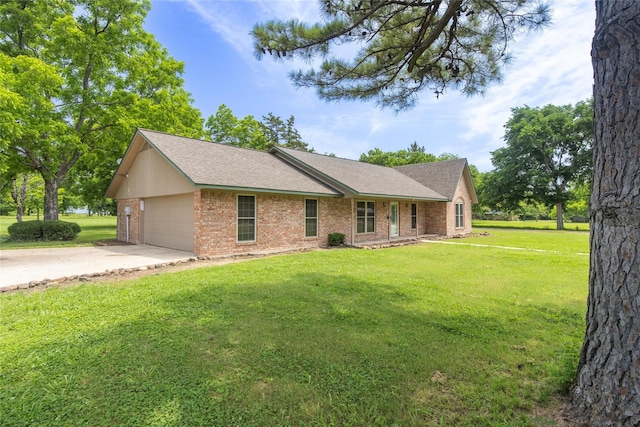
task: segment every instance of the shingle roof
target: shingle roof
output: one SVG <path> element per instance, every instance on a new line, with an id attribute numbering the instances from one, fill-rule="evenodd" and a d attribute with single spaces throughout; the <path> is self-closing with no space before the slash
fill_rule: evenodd
<path id="1" fill-rule="evenodd" d="M 230 188 L 254 191 L 312 195 L 382 197 L 404 199 L 445 201 L 452 200 L 459 180 L 467 164 L 465 159 L 405 166 L 392 168 L 346 159 L 278 147 L 274 147 L 268 152 L 248 149 L 142 129 L 138 129 L 107 191 L 107 197 L 113 197 L 132 164 L 138 151 L 147 143 L 192 184 L 198 187 L 213 188 Z M 474 198 L 473 185 L 467 172 Z"/>
<path id="2" fill-rule="evenodd" d="M 468 167 L 466 159 L 455 159 L 453 160 L 409 165 L 395 167 L 394 169 L 423 184 L 428 185 L 436 191 L 446 196 L 449 200 L 453 199 L 460 178 L 463 174 L 465 167 Z M 475 198 L 475 191 L 471 187 L 472 198 Z"/>
<path id="3" fill-rule="evenodd" d="M 267 152 L 241 148 L 227 145 L 140 129 L 138 132 L 187 178 L 197 186 L 228 187 L 279 192 L 326 195 L 336 196 L 340 193 Z"/>
<path id="4" fill-rule="evenodd" d="M 308 169 L 312 174 L 317 175 L 331 186 L 362 196 L 382 196 L 398 198 L 407 198 L 429 200 L 447 200 L 446 196 L 398 171 L 392 168 L 370 164 L 353 160 L 345 159 L 301 151 L 278 147 L 270 150 L 275 154 L 292 161 L 298 166 L 304 169 Z"/>

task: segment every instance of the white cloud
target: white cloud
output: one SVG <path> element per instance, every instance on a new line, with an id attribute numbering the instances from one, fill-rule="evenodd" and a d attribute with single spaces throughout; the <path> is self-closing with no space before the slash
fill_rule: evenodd
<path id="1" fill-rule="evenodd" d="M 581 0 L 572 1 L 556 2 L 553 6 L 553 23 L 551 27 L 517 42 L 514 48 L 515 58 L 512 65 L 504 71 L 505 78 L 502 85 L 490 88 L 485 97 L 472 100 L 464 105 L 462 112 L 464 123 L 467 129 L 461 136 L 467 140 L 483 135 L 490 137 L 493 142 L 490 146 L 495 146 L 503 134 L 503 126 L 510 116 L 510 108 L 526 105 L 534 107 L 550 104 L 572 104 L 590 97 L 592 88 L 592 74 L 589 54 L 590 44 L 594 29 L 594 6 Z"/>

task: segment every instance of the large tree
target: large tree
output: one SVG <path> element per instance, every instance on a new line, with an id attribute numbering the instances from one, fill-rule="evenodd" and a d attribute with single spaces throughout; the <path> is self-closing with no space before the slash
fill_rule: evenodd
<path id="1" fill-rule="evenodd" d="M 640 423 L 640 254 L 640 134 L 640 4 L 637 0 L 597 0 L 597 20 L 592 52 L 595 78 L 594 93 L 595 125 L 593 159 L 593 191 L 591 201 L 591 253 L 587 326 L 579 367 L 578 382 L 572 394 L 574 414 L 590 425 L 636 426 Z M 255 48 L 258 56 L 268 53 L 281 58 L 327 56 L 332 42 L 360 42 L 363 46 L 352 63 L 329 58 L 315 71 L 293 73 L 292 77 L 297 84 L 315 87 L 324 99 L 375 99 L 382 105 L 401 109 L 413 105 L 417 93 L 424 88 L 440 92 L 448 86 L 460 87 L 464 92 L 474 93 L 496 78 L 509 41 L 516 29 L 547 21 L 546 9 L 536 2 L 490 0 L 408 1 L 325 1 L 320 4 L 329 21 L 315 25 L 275 21 L 254 27 Z"/>
<path id="2" fill-rule="evenodd" d="M 595 115 L 592 195 L 590 205 L 591 249 L 587 326 L 579 364 L 578 379 L 572 395 L 575 412 L 588 424 L 600 426 L 640 426 L 640 67 L 640 3 L 636 0 L 596 1 L 596 28 L 592 48 L 592 59 L 594 70 L 594 105 Z"/>
<path id="3" fill-rule="evenodd" d="M 9 130 L 2 138 L 2 157 L 8 164 L 35 170 L 42 176 L 45 186 L 44 219 L 58 219 L 58 191 L 62 182 L 81 159 L 87 158 L 83 170 L 92 171 L 96 163 L 107 157 L 114 165 L 123 144 L 133 132 L 132 122 L 144 127 L 141 117 L 162 115 L 165 120 L 154 120 L 164 124 L 159 130 L 181 129 L 183 120 L 197 122 L 201 134 L 202 128 L 199 112 L 189 106 L 189 97 L 182 88 L 183 64 L 171 58 L 163 47 L 144 31 L 142 24 L 151 3 L 147 0 L 64 0 L 52 2 L 23 0 L 0 2 L 0 63 L 9 63 L 8 67 L 0 67 L 0 79 L 9 83 L 0 94 L 0 105 L 10 105 L 10 111 L 2 115 L 3 123 L 0 128 Z M 187 100 L 187 115 L 171 113 L 180 100 Z M 7 125 L 4 117 L 17 119 Z"/>
<path id="4" fill-rule="evenodd" d="M 492 162 L 495 168 L 488 176 L 488 186 L 485 193 L 492 205 L 511 211 L 517 210 L 522 202 L 556 206 L 557 214 L 557 229 L 564 229 L 563 218 L 564 206 L 570 197 L 572 185 L 588 182 L 590 178 L 593 134 L 593 111 L 590 100 L 572 105 L 557 106 L 549 105 L 539 108 L 533 108 L 528 106 L 513 108 L 511 117 L 505 125 L 505 146 L 492 152 Z"/>

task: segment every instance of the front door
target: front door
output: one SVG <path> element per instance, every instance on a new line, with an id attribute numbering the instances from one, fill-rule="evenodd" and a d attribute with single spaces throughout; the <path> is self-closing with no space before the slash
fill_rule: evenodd
<path id="1" fill-rule="evenodd" d="M 399 236 L 398 213 L 398 203 L 396 202 L 391 202 L 390 205 L 390 235 L 391 237 L 395 237 Z"/>

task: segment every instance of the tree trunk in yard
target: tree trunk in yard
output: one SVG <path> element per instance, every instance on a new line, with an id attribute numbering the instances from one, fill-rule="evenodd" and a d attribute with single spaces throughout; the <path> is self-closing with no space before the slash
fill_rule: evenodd
<path id="1" fill-rule="evenodd" d="M 572 392 L 572 413 L 578 421 L 595 426 L 640 426 L 640 65 L 640 0 L 597 0 L 596 5 L 596 29 L 593 42 L 592 57 L 595 81 L 594 86 L 595 120 L 594 124 L 593 187 L 590 210 L 591 251 L 586 333 L 579 361 L 577 382 Z"/>
<path id="2" fill-rule="evenodd" d="M 21 175 L 22 181 L 18 187 L 17 182 L 17 178 L 13 180 L 11 192 L 11 197 L 16 205 L 16 222 L 23 222 L 24 208 L 26 204 L 26 199 L 28 176 L 26 175 Z"/>
<path id="3" fill-rule="evenodd" d="M 44 220 L 58 220 L 58 195 L 59 181 L 57 177 L 52 178 L 45 178 L 44 181 L 45 185 L 44 192 Z"/>
<path id="4" fill-rule="evenodd" d="M 559 201 L 556 205 L 557 217 L 557 230 L 563 230 L 564 228 L 563 217 L 564 213 L 563 208 L 563 203 Z"/>

